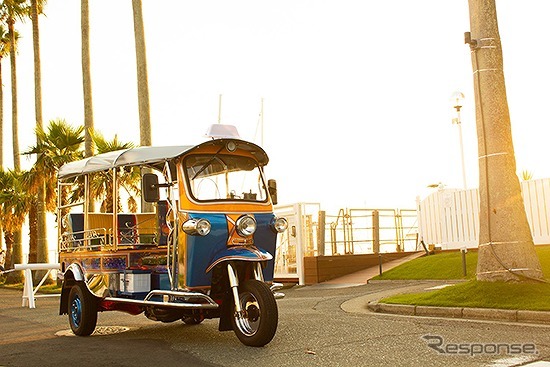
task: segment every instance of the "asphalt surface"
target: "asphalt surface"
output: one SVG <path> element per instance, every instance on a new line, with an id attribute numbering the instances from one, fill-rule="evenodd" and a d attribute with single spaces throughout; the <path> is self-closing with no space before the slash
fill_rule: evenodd
<path id="1" fill-rule="evenodd" d="M 332 284 L 285 289 L 286 297 L 279 301 L 279 326 L 274 340 L 262 349 L 243 346 L 232 332 L 217 332 L 217 320 L 205 320 L 202 324 L 191 326 L 178 322 L 167 324 L 150 321 L 142 315 L 133 316 L 118 312 L 100 312 L 98 319 L 98 333 L 88 337 L 70 336 L 67 316 L 58 316 L 59 298 L 38 298 L 36 309 L 21 308 L 21 292 L 0 288 L 0 366 L 54 366 L 65 365 L 88 366 L 140 366 L 153 365 L 176 366 L 388 366 L 550 366 L 550 347 L 550 325 L 526 323 L 383 314 L 370 312 L 367 308 L 367 303 L 392 294 L 422 290 L 441 284 L 433 282 L 419 282 L 406 284 L 387 282 L 350 287 Z"/>

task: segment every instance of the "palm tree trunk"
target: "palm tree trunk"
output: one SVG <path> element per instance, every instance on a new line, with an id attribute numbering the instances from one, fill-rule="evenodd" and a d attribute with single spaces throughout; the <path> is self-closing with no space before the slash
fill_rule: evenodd
<path id="1" fill-rule="evenodd" d="M 9 232 L 10 231 L 5 231 L 4 234 L 4 238 L 6 246 L 5 268 L 5 269 L 9 269 L 13 268 L 12 256 L 13 248 L 13 233 Z"/>
<path id="2" fill-rule="evenodd" d="M 94 126 L 93 117 L 92 91 L 90 61 L 89 22 L 89 7 L 88 0 L 81 0 L 81 32 L 82 52 L 81 56 L 82 60 L 83 93 L 84 97 L 84 115 L 85 137 L 85 156 L 88 157 L 93 155 L 93 144 L 91 134 Z"/>
<path id="3" fill-rule="evenodd" d="M 18 173 L 20 170 L 20 153 L 19 149 L 18 126 L 18 115 L 17 86 L 16 59 L 15 42 L 14 19 L 8 19 L 8 26 L 10 37 L 10 52 L 11 74 L 12 109 L 12 140 L 13 152 L 14 170 Z"/>
<path id="4" fill-rule="evenodd" d="M 35 109 L 36 125 L 37 129 L 43 127 L 42 106 L 41 75 L 40 39 L 39 24 L 39 16 L 37 0 L 31 0 L 31 12 L 33 35 L 34 65 L 35 89 Z M 39 179 L 39 186 L 37 194 L 37 224 L 36 233 L 37 237 L 36 246 L 36 258 L 35 262 L 48 262 L 47 224 L 46 222 L 45 199 L 45 183 L 42 175 Z M 42 278 L 43 274 L 37 274 L 37 277 Z"/>
<path id="5" fill-rule="evenodd" d="M 22 232 L 21 228 L 13 232 L 13 241 L 11 259 L 11 268 L 15 264 L 22 263 L 23 258 L 22 247 Z M 10 284 L 21 283 L 23 279 L 22 271 L 15 271 L 8 274 L 6 281 L 6 283 Z"/>
<path id="6" fill-rule="evenodd" d="M 472 58 L 476 104 L 476 120 L 478 139 L 480 182 L 480 228 L 477 279 L 483 281 L 519 281 L 527 279 L 543 279 L 539 260 L 536 254 L 529 226 L 527 220 L 516 167 L 503 69 L 502 50 L 498 28 L 495 0 L 469 0 L 470 19 L 472 39 L 477 43 L 472 45 Z"/>
<path id="7" fill-rule="evenodd" d="M 41 74 L 40 42 L 39 22 L 37 0 L 31 0 L 31 13 L 33 37 L 34 65 L 35 98 L 35 110 L 36 126 L 41 128 L 43 124 L 42 107 Z"/>
<path id="8" fill-rule="evenodd" d="M 137 70 L 138 92 L 139 115 L 140 123 L 140 146 L 149 146 L 152 144 L 151 133 L 150 110 L 149 101 L 148 80 L 146 50 L 142 9 L 142 4 L 141 0 L 132 0 L 134 24 L 135 45 Z"/>
<path id="9" fill-rule="evenodd" d="M 17 89 L 16 57 L 15 42 L 16 42 L 14 26 L 14 19 L 10 18 L 8 21 L 8 27 L 10 38 L 10 52 L 11 74 L 12 109 L 12 144 L 13 150 L 14 172 L 20 172 L 20 157 L 18 131 L 18 112 Z M 13 244 L 12 249 L 11 264 L 22 263 L 23 258 L 22 253 L 21 228 L 13 233 Z M 8 273 L 7 283 L 17 283 L 22 281 L 22 273 L 18 270 L 17 272 Z"/>
<path id="10" fill-rule="evenodd" d="M 2 58 L 0 58 L 0 170 L 3 170 L 3 144 L 4 140 L 3 135 L 3 90 L 2 69 L 1 64 Z M 2 223 L 0 221 L 0 249 L 3 248 L 2 243 L 4 242 L 3 227 Z"/>
<path id="11" fill-rule="evenodd" d="M 88 0 L 81 0 L 81 59 L 82 67 L 83 87 L 84 109 L 84 135 L 85 157 L 89 157 L 94 155 L 94 147 L 91 133 L 92 134 L 94 127 L 93 106 L 91 73 L 90 50 L 90 46 L 89 33 L 90 29 L 89 16 L 89 4 Z M 88 209 L 93 212 L 95 208 L 95 204 L 93 200 L 89 200 Z"/>
<path id="12" fill-rule="evenodd" d="M 38 193 L 37 194 L 37 258 L 37 262 L 42 263 L 46 263 L 49 261 L 48 256 L 47 225 L 46 213 L 45 204 L 45 183 L 42 177 Z"/>
<path id="13" fill-rule="evenodd" d="M 142 0 L 132 0 L 134 24 L 134 30 L 136 57 L 138 97 L 140 128 L 140 146 L 152 146 L 152 140 L 148 83 L 146 48 L 145 35 L 142 10 Z M 141 204 L 141 212 L 149 212 L 153 211 L 153 207 L 151 203 L 146 203 L 142 197 Z"/>
<path id="14" fill-rule="evenodd" d="M 34 199 L 29 211 L 28 217 L 29 225 L 29 252 L 28 263 L 34 263 L 38 262 L 37 255 L 37 251 L 38 245 L 37 247 L 38 239 L 37 233 L 38 221 L 37 201 L 38 200 Z"/>
<path id="15" fill-rule="evenodd" d="M 2 58 L 0 58 L 0 170 L 3 169 L 3 145 L 4 141 L 3 128 L 4 122 L 3 115 L 4 117 L 3 102 L 3 85 L 2 72 L 2 68 L 1 64 Z"/>

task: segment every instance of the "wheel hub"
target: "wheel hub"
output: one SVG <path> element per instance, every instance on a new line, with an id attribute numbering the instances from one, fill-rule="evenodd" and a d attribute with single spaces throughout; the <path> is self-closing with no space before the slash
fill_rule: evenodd
<path id="1" fill-rule="evenodd" d="M 82 313 L 82 306 L 80 298 L 76 297 L 72 302 L 71 307 L 71 318 L 73 322 L 73 324 L 77 327 L 80 325 Z"/>
<path id="2" fill-rule="evenodd" d="M 248 319 L 253 322 L 255 322 L 259 319 L 260 315 L 260 311 L 258 307 L 255 305 L 251 305 L 246 309 Z"/>

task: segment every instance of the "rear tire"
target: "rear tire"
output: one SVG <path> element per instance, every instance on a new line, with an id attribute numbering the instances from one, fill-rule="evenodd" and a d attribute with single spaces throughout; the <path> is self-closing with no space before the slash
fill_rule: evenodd
<path id="1" fill-rule="evenodd" d="M 84 283 L 78 281 L 71 289 L 69 295 L 68 306 L 69 322 L 71 329 L 75 335 L 82 336 L 88 336 L 92 334 L 95 329 L 97 322 L 97 301 L 93 295 L 88 290 Z"/>
<path id="2" fill-rule="evenodd" d="M 234 331 L 236 335 L 242 343 L 248 346 L 261 347 L 269 343 L 273 338 L 276 332 L 278 323 L 278 310 L 276 301 L 270 289 L 265 283 L 252 279 L 243 283 L 239 288 L 239 301 L 242 311 L 239 316 L 235 311 L 235 304 L 232 305 L 233 314 L 232 321 Z"/>

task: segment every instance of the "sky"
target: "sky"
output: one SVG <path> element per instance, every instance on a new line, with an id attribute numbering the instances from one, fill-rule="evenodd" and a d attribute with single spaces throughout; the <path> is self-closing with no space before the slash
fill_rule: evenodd
<path id="1" fill-rule="evenodd" d="M 243 139 L 261 143 L 271 157 L 266 176 L 278 179 L 280 203 L 313 202 L 328 210 L 340 208 L 415 208 L 415 199 L 429 194 L 428 185 L 441 182 L 448 187 L 462 187 L 462 178 L 458 126 L 451 124 L 455 114 L 450 97 L 458 89 L 465 95 L 462 120 L 467 187 L 478 186 L 477 139 L 475 129 L 472 68 L 469 48 L 463 43 L 463 34 L 470 29 L 467 0 L 389 0 L 385 1 L 333 0 L 243 0 L 165 1 L 142 0 L 146 39 L 153 145 L 186 145 L 201 142 L 209 125 L 218 122 L 220 94 L 221 98 L 221 123 L 236 125 Z M 528 170 L 537 178 L 550 177 L 547 102 L 550 97 L 550 53 L 548 46 L 550 2 L 546 0 L 496 0 L 504 57 L 504 67 L 518 170 Z M 139 143 L 136 70 L 131 1 L 90 1 L 91 68 L 95 128 L 111 139 L 116 133 L 121 140 Z M 44 123 L 60 117 L 75 125 L 83 124 L 83 113 L 80 48 L 80 1 L 70 0 L 49 0 L 40 22 Z M 20 147 L 22 151 L 34 143 L 34 96 L 31 21 L 17 26 L 21 34 L 18 61 Z M 4 161 L 11 168 L 11 120 L 9 59 L 2 61 L 4 88 Z M 257 132 L 262 98 L 264 109 L 263 144 Z M 23 157 L 24 168 L 33 162 Z"/>

